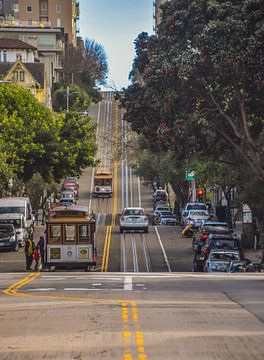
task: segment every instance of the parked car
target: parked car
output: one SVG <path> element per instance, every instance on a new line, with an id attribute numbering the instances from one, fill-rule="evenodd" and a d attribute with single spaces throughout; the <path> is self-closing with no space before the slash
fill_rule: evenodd
<path id="1" fill-rule="evenodd" d="M 24 246 L 25 245 L 25 241 L 29 238 L 29 234 L 28 230 L 26 226 L 26 223 L 24 215 L 19 213 L 12 213 L 10 214 L 0 214 L 0 224 L 12 224 L 16 230 L 17 240 L 20 246 Z"/>
<path id="2" fill-rule="evenodd" d="M 165 203 L 157 203 L 155 204 L 155 208 L 154 215 L 155 213 L 155 212 L 164 211 L 171 211 L 169 204 Z"/>
<path id="3" fill-rule="evenodd" d="M 25 220 L 26 224 L 25 224 L 27 229 L 30 236 L 32 236 L 34 232 L 34 223 L 35 217 L 33 214 L 30 199 L 27 197 L 7 197 L 5 198 L 1 198 L 0 201 L 0 214 L 15 213 L 20 213 L 24 215 Z"/>
<path id="4" fill-rule="evenodd" d="M 208 211 L 207 207 L 205 203 L 201 203 L 196 202 L 192 203 L 187 203 L 184 209 L 184 211 L 197 210 L 199 210 Z"/>
<path id="5" fill-rule="evenodd" d="M 238 261 L 240 260 L 240 256 L 239 251 L 234 250 L 218 249 L 216 250 L 212 250 L 208 256 L 205 262 L 204 269 L 204 271 L 209 272 L 228 272 L 232 261 Z"/>
<path id="6" fill-rule="evenodd" d="M 198 245 L 200 241 L 206 242 L 210 234 L 219 234 L 232 235 L 232 233 L 228 226 L 228 224 L 223 222 L 204 222 L 200 227 L 195 238 L 193 238 L 193 240 L 192 247 L 194 251 L 198 251 Z"/>
<path id="7" fill-rule="evenodd" d="M 62 191 L 61 193 L 60 200 L 60 204 L 69 205 L 75 205 L 76 203 L 76 201 L 74 191 Z"/>
<path id="8" fill-rule="evenodd" d="M 160 212 L 156 212 L 156 215 L 154 219 L 155 224 L 164 225 L 177 225 L 177 221 L 175 217 L 172 212 L 168 211 L 158 211 Z"/>
<path id="9" fill-rule="evenodd" d="M 77 185 L 75 181 L 72 181 L 64 180 L 62 187 L 62 191 L 73 191 L 76 199 L 78 199 L 79 189 L 78 191 L 79 187 L 78 185 Z"/>
<path id="10" fill-rule="evenodd" d="M 168 194 L 166 190 L 163 189 L 159 189 L 155 191 L 153 196 L 154 204 L 160 201 L 163 201 L 167 203 L 168 199 Z"/>
<path id="11" fill-rule="evenodd" d="M 71 181 L 75 182 L 78 187 L 79 187 L 79 181 L 77 177 L 70 176 L 66 176 L 64 180 L 65 181 Z"/>
<path id="12" fill-rule="evenodd" d="M 228 250 L 234 250 L 239 251 L 239 252 L 241 259 L 244 259 L 244 252 L 241 245 L 240 240 L 232 235 L 224 234 L 210 234 L 208 238 L 208 243 L 203 246 L 201 250 L 203 251 L 201 252 L 205 254 L 208 256 L 211 250 L 219 249 Z"/>
<path id="13" fill-rule="evenodd" d="M 7 249 L 15 251 L 18 251 L 19 249 L 19 244 L 17 238 L 16 231 L 13 224 L 0 224 L 0 249 Z"/>
<path id="14" fill-rule="evenodd" d="M 120 219 L 120 233 L 123 233 L 124 229 L 126 231 L 143 231 L 148 234 L 148 231 L 149 221 L 144 209 L 139 207 L 128 207 L 123 210 Z"/>
<path id="15" fill-rule="evenodd" d="M 209 216 L 208 212 L 204 210 L 187 210 L 189 211 L 185 211 L 182 215 L 182 226 L 186 226 L 186 224 L 191 223 L 198 223 L 202 224 L 203 222 L 208 220 Z"/>

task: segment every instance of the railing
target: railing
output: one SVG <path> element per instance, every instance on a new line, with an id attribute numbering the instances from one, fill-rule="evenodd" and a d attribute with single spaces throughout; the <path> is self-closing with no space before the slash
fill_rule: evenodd
<path id="1" fill-rule="evenodd" d="M 13 19 L 14 20 L 4 20 L 0 21 L 0 28 L 51 28 L 51 22 L 47 21 L 21 21 Z"/>

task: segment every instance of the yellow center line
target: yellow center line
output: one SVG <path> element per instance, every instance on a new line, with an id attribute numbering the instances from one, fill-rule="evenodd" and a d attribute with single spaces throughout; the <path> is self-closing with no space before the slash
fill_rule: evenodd
<path id="1" fill-rule="evenodd" d="M 137 305 L 135 301 L 127 300 L 107 299 L 72 297 L 61 296 L 57 295 L 36 295 L 22 292 L 21 288 L 25 285 L 31 282 L 41 275 L 41 273 L 31 273 L 30 275 L 11 285 L 6 289 L 2 291 L 7 295 L 19 297 L 28 297 L 38 299 L 63 300 L 66 301 L 84 301 L 96 303 L 107 303 L 118 304 L 122 309 L 121 314 L 123 325 L 123 330 L 122 334 L 124 347 L 123 354 L 123 360 L 131 360 L 136 359 L 133 355 L 133 349 L 136 354 L 137 360 L 147 360 L 147 356 L 145 352 L 144 343 L 144 338 L 139 322 Z M 105 238 L 104 248 L 101 271 L 107 271 L 108 267 L 110 248 L 110 243 L 112 228 L 115 224 L 115 220 L 117 209 L 117 160 L 114 163 L 114 192 L 113 215 L 111 225 L 107 227 Z M 116 103 L 116 115 L 115 138 L 115 144 L 118 145 L 118 106 Z"/>

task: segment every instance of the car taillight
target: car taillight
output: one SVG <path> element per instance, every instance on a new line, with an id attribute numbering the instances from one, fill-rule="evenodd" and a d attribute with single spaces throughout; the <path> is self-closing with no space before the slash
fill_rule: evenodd
<path id="1" fill-rule="evenodd" d="M 201 234 L 200 236 L 200 240 L 205 240 L 209 237 L 207 235 Z"/>

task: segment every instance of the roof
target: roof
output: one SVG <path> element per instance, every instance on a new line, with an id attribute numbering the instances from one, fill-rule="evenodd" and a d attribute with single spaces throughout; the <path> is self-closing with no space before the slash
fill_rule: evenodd
<path id="1" fill-rule="evenodd" d="M 45 65 L 42 63 L 25 63 L 21 62 L 21 63 L 32 75 L 36 81 L 37 81 L 41 88 L 44 88 L 44 71 Z M 1 63 L 0 61 L 0 76 L 3 75 L 5 76 L 10 70 L 15 63 Z"/>
<path id="2" fill-rule="evenodd" d="M 22 63 L 33 76 L 37 81 L 40 84 L 41 88 L 44 88 L 44 69 L 45 65 L 42 63 Z"/>
<path id="3" fill-rule="evenodd" d="M 12 206 L 17 205 L 19 206 L 20 204 L 24 205 L 30 199 L 27 197 L 8 197 L 4 198 L 0 198 L 0 206 Z"/>
<path id="4" fill-rule="evenodd" d="M 9 38 L 0 38 L 0 49 L 11 49 L 30 50 L 37 50 L 37 48 L 29 44 L 17 39 Z"/>
<path id="5" fill-rule="evenodd" d="M 111 169 L 107 168 L 97 168 L 96 171 L 96 176 L 101 175 L 112 175 L 112 173 Z"/>
<path id="6" fill-rule="evenodd" d="M 20 213 L 7 213 L 3 214 L 0 214 L 0 219 L 19 219 L 23 217 L 24 217 L 24 215 Z"/>

